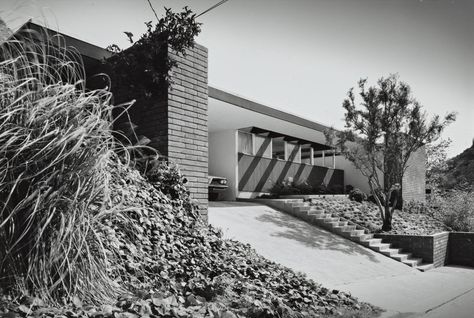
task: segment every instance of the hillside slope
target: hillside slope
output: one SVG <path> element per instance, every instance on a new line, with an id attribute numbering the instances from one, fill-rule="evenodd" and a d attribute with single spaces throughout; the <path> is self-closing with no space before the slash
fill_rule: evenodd
<path id="1" fill-rule="evenodd" d="M 125 214 L 111 215 L 103 220 L 103 228 L 100 232 L 107 251 L 119 247 L 119 255 L 107 255 L 109 267 L 107 271 L 114 279 L 122 292 L 116 301 L 106 304 L 100 303 L 89 307 L 76 297 L 63 308 L 47 307 L 42 300 L 24 297 L 16 302 L 0 297 L 0 312 L 23 316 L 49 314 L 70 317 L 108 317 L 137 318 L 141 316 L 154 317 L 213 317 L 217 318 L 256 317 L 376 317 L 379 310 L 367 304 L 358 302 L 355 298 L 343 292 L 325 288 L 302 275 L 260 256 L 249 246 L 235 241 L 223 239 L 219 230 L 203 224 L 197 213 L 189 209 L 189 201 L 183 183 L 184 178 L 173 168 L 162 166 L 147 180 L 135 169 L 120 164 L 111 168 L 112 180 L 110 187 L 112 197 L 116 197 L 120 205 L 131 208 Z"/>
<path id="2" fill-rule="evenodd" d="M 447 164 L 448 166 L 446 171 L 444 174 L 446 188 L 455 188 L 461 186 L 467 186 L 472 188 L 474 185 L 474 141 L 473 145 L 465 150 L 460 154 L 448 160 Z"/>

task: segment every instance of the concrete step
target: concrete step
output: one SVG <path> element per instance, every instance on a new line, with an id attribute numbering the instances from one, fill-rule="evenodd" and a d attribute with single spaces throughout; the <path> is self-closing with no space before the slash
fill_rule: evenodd
<path id="1" fill-rule="evenodd" d="M 382 239 L 374 238 L 374 234 L 366 234 L 364 229 L 350 221 L 331 213 L 326 213 L 323 205 L 313 205 L 300 199 L 292 199 L 283 201 L 275 202 L 275 206 L 282 207 L 283 210 L 309 222 L 329 230 L 380 253 L 395 260 L 399 261 L 407 265 L 418 269 L 424 271 L 434 268 L 433 264 L 423 263 L 422 258 L 413 258 L 411 253 L 405 253 L 399 248 L 393 248 L 390 243 L 383 243 Z"/>
<path id="2" fill-rule="evenodd" d="M 381 243 L 379 244 L 371 245 L 370 248 L 379 252 L 380 252 L 390 249 L 391 244 Z"/>
<path id="3" fill-rule="evenodd" d="M 307 206 L 308 204 L 304 202 L 291 202 L 290 204 L 292 208 L 299 207 Z"/>
<path id="4" fill-rule="evenodd" d="M 373 245 L 381 244 L 382 240 L 381 239 L 377 239 L 371 238 L 370 239 L 362 241 L 360 242 L 364 245 L 369 247 Z"/>
<path id="5" fill-rule="evenodd" d="M 306 206 L 299 206 L 293 207 L 293 211 L 298 212 L 296 213 L 304 212 L 308 212 L 310 208 L 312 207 L 304 205 Z"/>
<path id="6" fill-rule="evenodd" d="M 391 257 L 395 255 L 399 255 L 401 251 L 401 249 L 395 248 L 390 248 L 386 250 L 382 250 L 381 253 L 387 256 Z"/>
<path id="7" fill-rule="evenodd" d="M 324 216 L 327 214 L 323 211 L 325 210 L 317 209 L 310 209 L 308 212 L 309 215 L 322 215 L 320 216 L 324 215 Z"/>
<path id="8" fill-rule="evenodd" d="M 336 223 L 336 225 L 338 225 L 340 220 L 340 218 L 338 217 L 328 217 L 330 218 L 326 218 L 325 221 L 327 223 Z"/>
<path id="9" fill-rule="evenodd" d="M 356 230 L 356 226 L 354 225 L 349 225 L 342 227 L 342 231 L 345 232 L 351 232 Z"/>
<path id="10" fill-rule="evenodd" d="M 412 255 L 411 253 L 401 253 L 397 254 L 390 257 L 396 260 L 402 262 L 409 259 Z"/>
<path id="11" fill-rule="evenodd" d="M 412 258 L 408 259 L 404 261 L 401 262 L 409 266 L 414 267 L 415 267 L 421 264 L 422 263 L 422 259 L 420 258 Z"/>
<path id="12" fill-rule="evenodd" d="M 421 264 L 416 266 L 417 269 L 423 272 L 430 270 L 434 268 L 434 264 L 430 263 L 423 263 Z"/>
<path id="13" fill-rule="evenodd" d="M 343 227 L 348 225 L 348 221 L 340 221 L 339 224 L 339 226 Z"/>
<path id="14" fill-rule="evenodd" d="M 359 237 L 359 238 L 361 242 L 363 241 L 367 241 L 373 238 L 375 236 L 372 234 L 364 234 Z"/>
<path id="15" fill-rule="evenodd" d="M 362 236 L 365 232 L 364 230 L 354 230 L 350 232 L 350 236 L 353 237 L 358 237 Z"/>

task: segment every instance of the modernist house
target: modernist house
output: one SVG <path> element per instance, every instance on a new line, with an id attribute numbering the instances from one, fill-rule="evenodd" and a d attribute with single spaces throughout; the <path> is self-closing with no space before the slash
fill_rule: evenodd
<path id="1" fill-rule="evenodd" d="M 284 181 L 296 183 L 306 183 L 313 186 L 324 185 L 342 188 L 349 184 L 369 193 L 367 181 L 353 165 L 325 144 L 324 130 L 328 128 L 324 124 L 297 116 L 276 108 L 260 104 L 234 94 L 208 86 L 208 53 L 205 47 L 197 45 L 184 58 L 175 56 L 172 51 L 167 53 L 177 58 L 178 66 L 173 72 L 173 84 L 164 95 L 165 99 L 134 106 L 131 112 L 132 121 L 138 125 L 138 133 L 151 139 L 151 144 L 164 156 L 177 163 L 189 181 L 188 185 L 193 197 L 199 202 L 203 215 L 207 212 L 208 174 L 227 177 L 229 187 L 222 195 L 222 199 L 229 200 L 255 197 L 263 193 L 268 193 L 274 185 Z M 426 153 L 422 150 L 412 156 L 402 186 L 404 199 L 424 201 Z M 88 76 L 93 75 L 96 66 L 102 59 L 110 57 L 111 53 L 99 47 L 60 33 L 67 45 L 72 46 L 82 54 Z M 22 27 L 44 32 L 42 26 L 29 22 Z M 45 29 L 50 35 L 58 32 Z"/>

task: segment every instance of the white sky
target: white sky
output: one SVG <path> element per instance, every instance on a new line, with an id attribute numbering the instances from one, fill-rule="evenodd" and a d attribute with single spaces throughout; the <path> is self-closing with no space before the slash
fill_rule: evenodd
<path id="1" fill-rule="evenodd" d="M 343 115 L 342 102 L 349 88 L 356 85 L 359 78 L 367 76 L 372 83 L 382 76 L 395 72 L 412 87 L 414 95 L 430 114 L 444 114 L 450 111 L 458 111 L 458 120 L 444 132 L 443 137 L 454 139 L 449 155 L 454 156 L 472 144 L 474 133 L 474 0 L 229 0 L 228 2 L 201 17 L 203 31 L 196 41 L 209 48 L 209 84 L 283 110 L 338 128 L 343 128 Z M 17 27 L 29 18 L 65 33 L 103 47 L 113 43 L 126 47 L 127 41 L 123 31 L 131 31 L 137 38 L 145 30 L 144 21 L 156 20 L 146 0 L 0 0 L 0 14 L 10 27 Z M 164 6 L 178 10 L 187 5 L 198 14 L 219 0 L 151 0 L 160 16 Z"/>

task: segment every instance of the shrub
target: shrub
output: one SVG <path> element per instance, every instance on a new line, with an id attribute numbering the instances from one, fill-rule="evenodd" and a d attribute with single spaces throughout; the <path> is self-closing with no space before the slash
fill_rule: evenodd
<path id="1" fill-rule="evenodd" d="M 453 191 L 442 198 L 438 199 L 439 205 L 439 209 L 437 213 L 442 215 L 440 216 L 444 221 L 445 225 L 451 228 L 455 231 L 474 231 L 474 192 L 458 191 Z"/>
<path id="2" fill-rule="evenodd" d="M 350 184 L 346 185 L 345 189 L 345 193 L 347 194 L 351 193 L 349 192 L 351 191 L 355 188 L 351 185 Z"/>
<path id="3" fill-rule="evenodd" d="M 355 201 L 360 203 L 361 202 L 367 199 L 367 195 L 359 189 L 357 188 L 356 188 L 349 192 L 349 198 L 351 201 Z"/>
<path id="4" fill-rule="evenodd" d="M 273 186 L 270 191 L 272 194 L 279 195 L 292 195 L 301 194 L 301 190 L 294 186 L 293 186 L 291 182 L 286 181 L 282 181 L 280 182 L 276 182 Z"/>
<path id="5" fill-rule="evenodd" d="M 302 194 L 313 194 L 313 187 L 306 182 L 302 182 L 295 185 L 293 186 Z"/>
<path id="6" fill-rule="evenodd" d="M 149 161 L 146 169 L 142 172 L 147 178 L 150 183 L 151 183 L 164 194 L 168 196 L 171 200 L 171 203 L 176 206 L 182 206 L 187 210 L 191 210 L 196 208 L 196 205 L 191 198 L 190 191 L 186 188 L 187 180 L 181 173 L 177 165 L 173 163 L 169 163 L 162 160 L 156 159 Z"/>
<path id="7" fill-rule="evenodd" d="M 319 185 L 315 186 L 313 190 L 314 194 L 319 194 L 321 195 L 328 194 L 328 190 L 327 186 L 323 183 L 322 183 Z"/>

